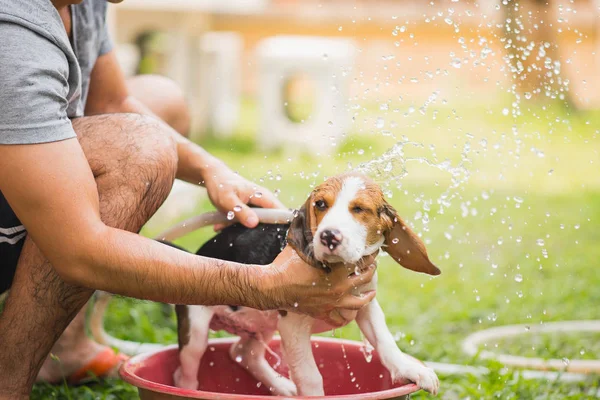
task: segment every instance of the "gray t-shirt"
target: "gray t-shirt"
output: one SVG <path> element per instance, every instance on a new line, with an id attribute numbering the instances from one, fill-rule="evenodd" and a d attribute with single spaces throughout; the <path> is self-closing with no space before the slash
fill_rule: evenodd
<path id="1" fill-rule="evenodd" d="M 90 75 L 98 57 L 110 51 L 112 47 L 106 27 L 106 0 L 85 0 L 80 4 L 71 6 L 73 46 L 70 41 L 58 12 L 49 0 L 0 0 L 0 144 L 27 144 L 51 142 L 76 137 L 69 120 L 83 115 L 88 92 Z"/>

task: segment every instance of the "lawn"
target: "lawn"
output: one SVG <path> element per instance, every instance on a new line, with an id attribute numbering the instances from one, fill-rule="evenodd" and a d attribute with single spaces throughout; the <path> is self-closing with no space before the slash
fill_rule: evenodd
<path id="1" fill-rule="evenodd" d="M 291 207 L 300 206 L 310 189 L 326 177 L 360 165 L 380 156 L 401 141 L 402 155 L 364 166 L 389 192 L 389 200 L 425 240 L 431 257 L 444 273 L 436 279 L 404 270 L 385 257 L 380 257 L 378 297 L 400 348 L 424 360 L 485 365 L 493 372 L 484 378 L 441 376 L 441 399 L 579 399 L 591 397 L 598 388 L 600 380 L 592 376 L 587 383 L 575 384 L 523 379 L 518 372 L 462 355 L 459 345 L 465 336 L 476 330 L 513 323 L 540 324 L 551 321 L 599 318 L 600 276 L 595 268 L 600 257 L 600 232 L 594 225 L 600 218 L 600 184 L 598 142 L 599 113 L 570 114 L 562 108 L 531 105 L 516 119 L 502 111 L 511 104 L 509 103 L 439 106 L 436 110 L 412 111 L 407 108 L 390 106 L 387 112 L 372 104 L 357 109 L 355 128 L 344 140 L 339 153 L 332 157 L 283 152 L 265 154 L 255 147 L 252 135 L 257 127 L 253 105 L 247 103 L 237 136 L 230 140 L 204 139 L 202 144 L 246 176 L 280 193 L 280 198 Z M 175 343 L 175 317 L 162 305 L 126 299 L 113 300 L 106 322 L 107 329 L 116 336 L 133 340 Z M 517 340 L 496 343 L 503 351 L 533 356 L 574 359 L 600 357 L 599 334 L 533 337 L 526 335 Z M 32 399 L 137 399 L 136 390 L 119 381 L 107 381 L 74 389 L 37 385 Z M 213 233 L 207 228 L 178 241 L 183 246 L 193 251 Z M 335 336 L 360 339 L 359 330 L 353 324 L 335 332 Z M 156 223 L 142 232 L 150 237 L 166 227 Z M 211 210 L 208 200 L 200 201 L 195 212 Z M 420 393 L 412 398 L 428 398 L 428 394 Z"/>

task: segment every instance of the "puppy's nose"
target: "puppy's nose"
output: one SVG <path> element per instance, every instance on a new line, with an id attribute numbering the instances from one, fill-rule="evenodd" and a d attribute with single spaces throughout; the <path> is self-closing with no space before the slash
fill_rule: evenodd
<path id="1" fill-rule="evenodd" d="M 334 250 L 342 241 L 343 237 L 340 231 L 336 229 L 329 230 L 324 230 L 320 235 L 320 240 L 323 245 L 328 247 L 330 250 Z"/>

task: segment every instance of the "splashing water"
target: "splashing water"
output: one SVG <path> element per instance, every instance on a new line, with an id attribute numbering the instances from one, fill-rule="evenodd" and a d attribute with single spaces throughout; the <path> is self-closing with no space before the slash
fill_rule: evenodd
<path id="1" fill-rule="evenodd" d="M 398 142 L 390 149 L 377 158 L 360 164 L 357 168 L 357 170 L 371 176 L 382 185 L 384 192 L 388 198 L 392 196 L 391 185 L 398 189 L 402 188 L 402 179 L 406 177 L 409 172 L 407 166 L 408 162 L 417 162 L 437 169 L 446 172 L 451 175 L 450 185 L 445 192 L 440 195 L 438 202 L 441 206 L 448 207 L 452 199 L 456 197 L 456 194 L 450 194 L 450 190 L 457 189 L 467 182 L 470 176 L 470 172 L 467 166 L 471 163 L 468 157 L 468 148 L 463 151 L 461 160 L 458 165 L 453 165 L 449 160 L 439 161 L 434 156 L 432 161 L 424 157 L 407 157 L 405 154 L 405 148 L 409 147 L 424 149 L 424 144 L 406 140 Z"/>
<path id="2" fill-rule="evenodd" d="M 351 367 L 350 364 L 344 344 L 341 344 L 341 346 L 343 357 L 344 360 L 346 365 L 346 369 L 348 370 L 348 375 L 351 381 L 353 382 L 357 379 L 356 378 L 352 376 L 355 374 L 351 371 Z"/>
<path id="3" fill-rule="evenodd" d="M 361 336 L 363 336 L 363 345 L 360 349 L 367 363 L 371 363 L 371 362 L 373 358 L 373 353 L 374 349 L 373 347 L 366 338 L 361 334 Z"/>

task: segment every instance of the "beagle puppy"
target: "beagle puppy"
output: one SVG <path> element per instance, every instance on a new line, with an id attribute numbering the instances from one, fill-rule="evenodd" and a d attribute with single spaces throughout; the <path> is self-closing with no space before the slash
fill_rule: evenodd
<path id="1" fill-rule="evenodd" d="M 392 206 L 387 203 L 379 186 L 363 174 L 349 173 L 330 178 L 315 188 L 290 224 L 260 224 L 258 228 L 248 229 L 238 224 L 226 228 L 200 248 L 198 255 L 251 264 L 270 264 L 287 244 L 291 246 L 305 262 L 317 268 L 348 268 L 351 274 L 361 258 L 383 249 L 399 264 L 413 271 L 436 275 L 441 271 L 429 260 L 424 244 L 402 220 Z M 312 334 L 332 330 L 332 326 L 307 316 L 290 312 L 262 311 L 244 307 L 216 306 L 187 306 L 177 305 L 176 310 L 178 321 L 179 352 L 180 366 L 173 376 L 177 387 L 197 390 L 199 361 L 207 349 L 209 330 L 223 330 L 240 336 L 240 340 L 229 350 L 231 357 L 271 390 L 273 394 L 287 396 L 324 396 L 323 381 L 313 356 L 310 339 Z M 375 299 L 359 311 L 345 311 L 344 318 L 349 321 L 356 320 L 363 334 L 378 353 L 384 366 L 388 369 L 394 382 L 405 380 L 415 382 L 421 388 L 433 394 L 438 393 L 439 381 L 434 371 L 404 354 L 397 346 L 393 336 L 386 325 L 384 313 Z M 282 336 L 283 360 L 289 367 L 290 379 L 280 375 L 267 363 L 265 356 L 266 346 L 276 331 Z M 356 294 L 376 288 L 376 275 L 372 282 L 356 289 Z"/>

